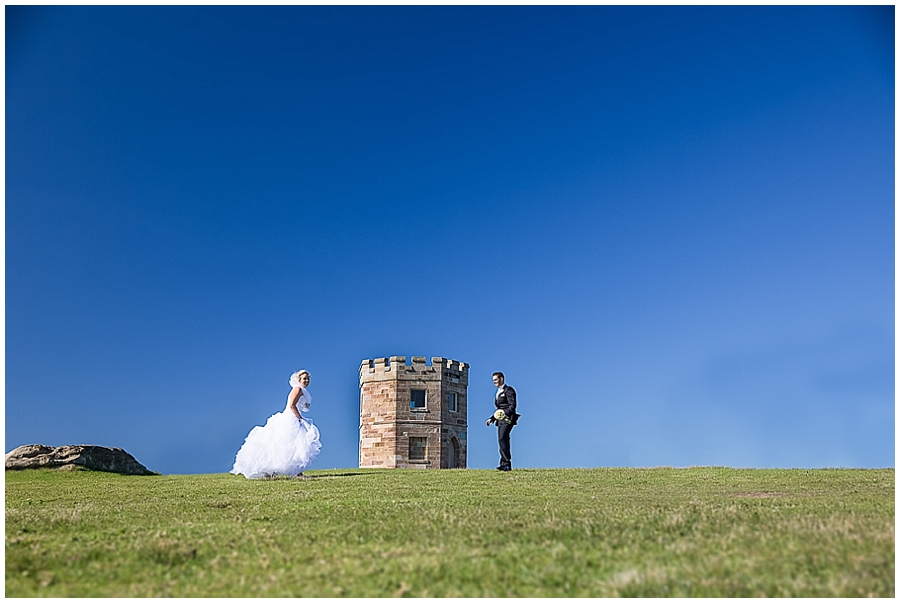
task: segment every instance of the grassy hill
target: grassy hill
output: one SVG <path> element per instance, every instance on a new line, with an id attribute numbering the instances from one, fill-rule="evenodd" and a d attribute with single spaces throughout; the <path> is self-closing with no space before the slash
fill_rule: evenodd
<path id="1" fill-rule="evenodd" d="M 894 596 L 894 470 L 739 470 L 723 468 L 518 470 L 508 473 L 483 470 L 337 470 L 308 472 L 312 479 L 251 481 L 228 474 L 141 477 L 89 472 L 22 471 L 6 473 L 6 597 L 215 596 L 430 596 L 553 597 L 662 596 Z"/>

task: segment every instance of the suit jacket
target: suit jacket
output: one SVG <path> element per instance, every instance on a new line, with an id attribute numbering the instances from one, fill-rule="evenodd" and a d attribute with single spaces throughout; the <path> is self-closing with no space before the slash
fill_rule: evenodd
<path id="1" fill-rule="evenodd" d="M 503 410 L 506 416 L 510 418 L 509 422 L 513 425 L 515 425 L 518 418 L 516 411 L 516 393 L 514 389 L 508 385 L 504 384 L 500 389 L 499 395 L 495 397 L 495 407 Z"/>

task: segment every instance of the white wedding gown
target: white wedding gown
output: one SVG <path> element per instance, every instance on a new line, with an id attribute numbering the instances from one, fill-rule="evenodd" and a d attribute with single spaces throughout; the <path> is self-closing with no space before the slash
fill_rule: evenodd
<path id="1" fill-rule="evenodd" d="M 294 476 L 303 471 L 318 454 L 321 448 L 319 431 L 310 418 L 303 417 L 299 421 L 287 406 L 284 411 L 271 415 L 264 426 L 256 426 L 251 430 L 237 454 L 231 473 L 242 474 L 249 479 L 256 479 L 276 475 Z M 306 389 L 301 387 L 302 394 L 297 403 L 297 409 L 302 412 L 308 412 L 311 402 L 311 397 Z"/>

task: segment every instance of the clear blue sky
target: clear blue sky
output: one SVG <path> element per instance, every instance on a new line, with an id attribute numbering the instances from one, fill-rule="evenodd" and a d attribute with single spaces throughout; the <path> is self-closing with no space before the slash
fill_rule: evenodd
<path id="1" fill-rule="evenodd" d="M 793 467 L 894 466 L 894 7 L 46 7 L 6 6 L 6 450 L 28 443 L 116 445 L 160 473 L 226 472 L 249 429 L 283 408 L 290 373 L 303 367 L 312 372 L 313 412 L 325 446 L 313 469 L 357 466 L 358 368 L 362 359 L 394 355 L 444 356 L 469 363 L 469 467 L 493 468 L 498 459 L 495 429 L 483 426 L 494 405 L 490 373 L 501 369 L 518 392 L 522 422 L 512 434 L 516 467 L 678 466 Z"/>

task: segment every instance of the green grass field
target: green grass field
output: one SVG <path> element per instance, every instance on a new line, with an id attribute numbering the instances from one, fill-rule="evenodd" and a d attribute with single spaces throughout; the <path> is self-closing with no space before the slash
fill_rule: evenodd
<path id="1" fill-rule="evenodd" d="M 894 470 L 740 470 L 723 468 L 655 469 L 555 469 L 502 472 L 483 470 L 337 470 L 308 472 L 312 479 L 251 481 L 228 474 L 135 477 L 93 472 L 26 471 L 6 473 L 6 597 L 223 596 L 607 597 L 612 596 L 894 596 Z"/>

